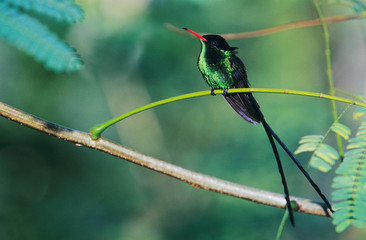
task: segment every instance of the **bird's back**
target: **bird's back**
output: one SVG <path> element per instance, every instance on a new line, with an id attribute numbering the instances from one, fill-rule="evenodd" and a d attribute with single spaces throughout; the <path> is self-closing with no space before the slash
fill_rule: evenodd
<path id="1" fill-rule="evenodd" d="M 203 48 L 198 60 L 198 67 L 206 81 L 213 89 L 245 88 L 250 88 L 245 67 L 242 61 L 236 56 L 234 52 L 220 52 L 212 53 Z M 226 100 L 235 111 L 245 120 L 254 125 L 260 122 L 263 117 L 258 104 L 251 93 L 238 93 L 236 94 L 230 94 L 224 95 Z M 216 54 L 214 57 L 209 55 Z"/>

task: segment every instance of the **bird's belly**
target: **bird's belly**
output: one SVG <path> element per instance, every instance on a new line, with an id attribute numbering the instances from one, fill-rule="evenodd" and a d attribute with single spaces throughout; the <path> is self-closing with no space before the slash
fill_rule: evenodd
<path id="1" fill-rule="evenodd" d="M 210 87 L 216 89 L 228 89 L 233 87 L 234 83 L 233 79 L 231 78 L 231 74 L 225 74 L 224 72 L 220 71 L 206 70 L 208 69 L 203 70 L 200 69 L 203 76 Z"/>

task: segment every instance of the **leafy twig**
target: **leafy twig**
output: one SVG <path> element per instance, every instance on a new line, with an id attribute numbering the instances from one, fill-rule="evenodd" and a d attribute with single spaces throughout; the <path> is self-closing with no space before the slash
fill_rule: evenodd
<path id="1" fill-rule="evenodd" d="M 339 154 L 334 148 L 327 144 L 323 143 L 327 136 L 332 131 L 341 135 L 347 140 L 350 132 L 345 125 L 338 123 L 339 119 L 344 115 L 349 108 L 350 108 L 351 104 L 349 104 L 341 114 L 337 117 L 337 122 L 333 122 L 324 135 L 311 135 L 303 136 L 299 142 L 299 146 L 294 153 L 298 154 L 302 152 L 313 152 L 310 158 L 309 164 L 310 166 L 319 170 L 323 172 L 327 172 L 331 170 L 331 168 L 337 159 L 339 159 Z"/>

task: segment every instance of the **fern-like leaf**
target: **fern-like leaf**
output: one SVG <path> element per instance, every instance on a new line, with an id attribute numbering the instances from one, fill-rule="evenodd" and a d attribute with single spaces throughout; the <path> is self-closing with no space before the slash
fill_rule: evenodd
<path id="1" fill-rule="evenodd" d="M 294 153 L 297 154 L 303 152 L 314 152 L 310 159 L 309 165 L 312 167 L 317 169 L 323 172 L 327 172 L 330 171 L 335 162 L 339 157 L 338 152 L 332 147 L 327 144 L 322 143 L 325 137 L 321 135 L 309 135 L 301 138 L 299 142 L 299 146 Z"/>
<path id="2" fill-rule="evenodd" d="M 74 0 L 46 0 L 48 1 L 40 0 L 34 0 L 30 1 L 20 0 L 4 0 L 4 2 L 21 8 L 25 10 L 32 11 L 36 12 L 40 14 L 43 14 L 56 20 L 61 22 L 62 21 L 69 23 L 81 22 L 84 18 L 84 13 L 82 9 L 78 5 L 74 4 Z"/>
<path id="3" fill-rule="evenodd" d="M 337 225 L 336 230 L 337 232 L 341 232 L 351 225 L 358 227 L 363 227 L 366 220 L 366 140 L 366 120 L 364 120 L 361 125 L 355 137 L 350 140 L 347 149 L 350 149 L 345 154 L 344 160 L 336 171 L 337 176 L 334 179 L 332 187 L 336 189 L 332 194 L 332 201 L 339 201 L 334 206 L 335 212 L 333 215 L 333 224 Z"/>
<path id="4" fill-rule="evenodd" d="M 310 166 L 323 172 L 329 172 L 337 159 L 339 158 L 339 154 L 338 153 L 334 148 L 327 144 L 321 143 L 321 145 L 320 143 L 310 159 L 309 164 Z"/>
<path id="5" fill-rule="evenodd" d="M 11 7 L 8 4 L 0 2 L 0 36 L 3 36 L 7 40 L 9 44 L 16 46 L 19 49 L 24 51 L 31 56 L 32 56 L 38 61 L 43 63 L 46 68 L 53 70 L 57 72 L 70 71 L 78 70 L 83 64 L 79 56 L 74 49 L 59 39 L 58 37 L 48 30 L 48 28 L 37 20 L 25 14 L 18 11 L 18 9 Z"/>
<path id="6" fill-rule="evenodd" d="M 301 153 L 302 152 L 310 152 L 315 151 L 318 146 L 323 140 L 323 136 L 321 135 L 307 135 L 309 136 L 304 136 L 300 139 L 299 143 L 299 147 L 296 149 L 294 153 L 297 154 Z"/>

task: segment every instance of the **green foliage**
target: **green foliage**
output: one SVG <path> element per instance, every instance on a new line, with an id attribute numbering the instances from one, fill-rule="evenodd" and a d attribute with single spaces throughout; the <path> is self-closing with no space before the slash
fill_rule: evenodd
<path id="1" fill-rule="evenodd" d="M 36 19 L 21 11 L 27 9 L 46 14 L 60 21 L 62 20 L 68 22 L 80 20 L 84 17 L 81 11 L 74 10 L 79 8 L 74 5 L 69 1 L 19 1 L 10 1 L 0 2 L 0 36 L 4 37 L 8 43 L 25 52 L 39 62 L 43 63 L 46 68 L 58 72 L 71 72 L 79 69 L 83 64 L 79 56 L 73 48 L 61 40 L 44 25 Z M 18 8 L 18 6 L 23 8 Z"/>
<path id="2" fill-rule="evenodd" d="M 334 122 L 330 129 L 337 134 L 346 140 L 350 139 L 349 138 L 350 133 L 351 135 L 351 130 L 346 125 L 336 122 L 335 124 Z"/>
<path id="3" fill-rule="evenodd" d="M 364 2 L 357 0 L 348 0 L 347 3 L 348 1 L 351 5 L 353 9 L 356 13 L 359 13 L 366 10 L 366 4 Z"/>
<path id="4" fill-rule="evenodd" d="M 310 166 L 323 172 L 329 172 L 337 159 L 339 159 L 339 154 L 334 148 L 327 144 L 323 143 L 323 142 L 330 131 L 332 131 L 344 138 L 347 141 L 351 132 L 349 128 L 343 124 L 337 122 L 332 124 L 332 125 L 325 135 L 310 135 L 302 137 L 299 142 L 299 146 L 294 153 L 297 154 L 304 152 L 313 152 L 312 156 L 311 156 L 309 164 Z"/>
<path id="5" fill-rule="evenodd" d="M 332 187 L 336 189 L 332 194 L 332 201 L 339 201 L 333 206 L 336 210 L 333 216 L 333 224 L 337 225 L 336 230 L 337 232 L 341 232 L 351 225 L 358 227 L 363 227 L 366 220 L 366 195 L 365 191 L 366 187 L 366 122 L 364 119 L 355 137 L 350 140 L 347 149 L 350 149 L 345 154 L 344 160 L 336 171 L 337 175 L 334 179 Z"/>
<path id="6" fill-rule="evenodd" d="M 354 113 L 353 116 L 354 119 L 357 120 L 361 117 L 365 116 L 366 114 L 366 108 L 360 107 L 358 107 Z"/>
<path id="7" fill-rule="evenodd" d="M 326 0 L 328 1 L 324 1 L 324 3 L 333 4 L 337 4 L 349 7 L 349 8 L 353 9 L 354 12 L 359 13 L 366 10 L 366 4 L 364 2 L 357 0 Z"/>
<path id="8" fill-rule="evenodd" d="M 5 0 L 4 2 L 9 4 L 29 11 L 33 11 L 39 14 L 43 14 L 58 21 L 62 21 L 70 23 L 81 22 L 84 18 L 84 14 L 82 9 L 77 5 L 75 5 L 73 0 L 50 0 L 46 1 L 42 0 L 34 0 L 30 1 L 18 0 Z"/>
<path id="9" fill-rule="evenodd" d="M 338 202 L 332 207 L 336 210 L 333 216 L 333 224 L 336 225 L 336 231 L 341 232 L 351 225 L 362 228 L 366 220 L 366 196 L 365 192 L 366 186 L 366 120 L 364 120 L 357 132 L 356 137 L 349 139 L 351 132 L 349 128 L 343 124 L 334 122 L 324 136 L 320 135 L 311 135 L 302 137 L 298 144 L 300 144 L 295 154 L 302 152 L 314 152 L 310 159 L 310 166 L 324 172 L 330 171 L 335 162 L 339 157 L 338 152 L 332 147 L 323 143 L 330 130 L 342 137 L 349 142 L 347 146 L 347 150 L 343 161 L 336 171 L 337 176 L 335 178 L 332 186 L 335 190 L 332 194 L 332 200 Z M 357 119 L 366 115 L 366 109 L 359 107 L 354 113 L 354 118 Z"/>

